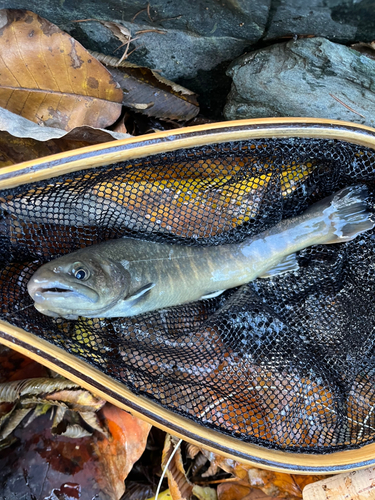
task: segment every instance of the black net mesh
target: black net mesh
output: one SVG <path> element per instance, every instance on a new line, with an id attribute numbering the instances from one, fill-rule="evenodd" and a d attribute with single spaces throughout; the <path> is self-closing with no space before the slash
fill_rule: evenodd
<path id="1" fill-rule="evenodd" d="M 129 388 L 202 425 L 251 443 L 296 452 L 326 453 L 367 444 L 375 440 L 375 317 L 374 313 L 375 247 L 374 231 L 370 231 L 347 243 L 309 248 L 298 253 L 299 271 L 267 279 L 260 279 L 211 299 L 129 318 L 64 320 L 46 317 L 35 310 L 25 288 L 31 274 L 44 262 L 87 245 L 126 235 L 143 239 L 187 245 L 214 245 L 238 242 L 306 209 L 311 204 L 342 188 L 359 182 L 367 184 L 370 192 L 369 205 L 374 205 L 374 151 L 340 141 L 300 139 L 268 139 L 223 144 L 178 151 L 75 173 L 0 193 L 0 272 L 1 318 L 55 344 L 87 361 Z"/>

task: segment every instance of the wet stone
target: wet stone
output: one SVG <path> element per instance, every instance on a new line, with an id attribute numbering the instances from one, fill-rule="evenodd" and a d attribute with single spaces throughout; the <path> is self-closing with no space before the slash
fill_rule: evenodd
<path id="1" fill-rule="evenodd" d="M 224 112 L 225 118 L 230 119 L 288 116 L 305 116 L 352 121 L 371 126 L 375 126 L 375 61 L 349 47 L 335 43 L 323 38 L 304 38 L 274 45 L 248 53 L 238 59 L 229 67 L 228 74 L 234 79 Z"/>

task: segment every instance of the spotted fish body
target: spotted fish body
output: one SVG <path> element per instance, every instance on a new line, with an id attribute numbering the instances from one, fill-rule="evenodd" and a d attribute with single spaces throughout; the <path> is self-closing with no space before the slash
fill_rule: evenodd
<path id="1" fill-rule="evenodd" d="M 258 278 L 298 269 L 294 253 L 311 245 L 336 243 L 348 241 L 375 226 L 366 205 L 367 190 L 364 185 L 346 188 L 314 205 L 300 216 L 282 221 L 274 227 L 240 243 L 216 246 L 187 246 L 155 243 L 131 238 L 113 240 L 82 249 L 49 262 L 37 270 L 30 280 L 28 290 L 39 312 L 49 316 L 75 319 L 79 316 L 88 317 L 117 317 L 132 316 L 159 309 L 195 301 L 218 294 L 223 291 L 249 282 Z"/>

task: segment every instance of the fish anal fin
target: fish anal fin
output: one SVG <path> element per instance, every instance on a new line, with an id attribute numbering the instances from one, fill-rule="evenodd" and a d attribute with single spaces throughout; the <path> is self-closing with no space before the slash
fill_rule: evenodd
<path id="1" fill-rule="evenodd" d="M 296 254 L 294 253 L 285 257 L 275 266 L 258 277 L 262 278 L 266 278 L 276 276 L 287 272 L 296 271 L 300 268 L 296 259 Z"/>
<path id="2" fill-rule="evenodd" d="M 212 298 L 216 297 L 222 294 L 225 290 L 220 290 L 218 291 L 217 291 L 201 296 L 200 299 L 201 300 Z"/>

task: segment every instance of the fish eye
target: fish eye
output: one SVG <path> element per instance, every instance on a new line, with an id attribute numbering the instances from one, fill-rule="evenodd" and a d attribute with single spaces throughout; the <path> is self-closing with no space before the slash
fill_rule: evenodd
<path id="1" fill-rule="evenodd" d="M 87 278 L 87 274 L 85 270 L 83 269 L 78 269 L 75 273 L 74 275 L 76 279 L 81 280 L 85 280 Z"/>
<path id="2" fill-rule="evenodd" d="M 81 281 L 86 280 L 89 278 L 90 274 L 89 270 L 80 266 L 78 266 L 73 269 L 72 268 L 72 273 L 76 279 L 81 280 Z"/>

